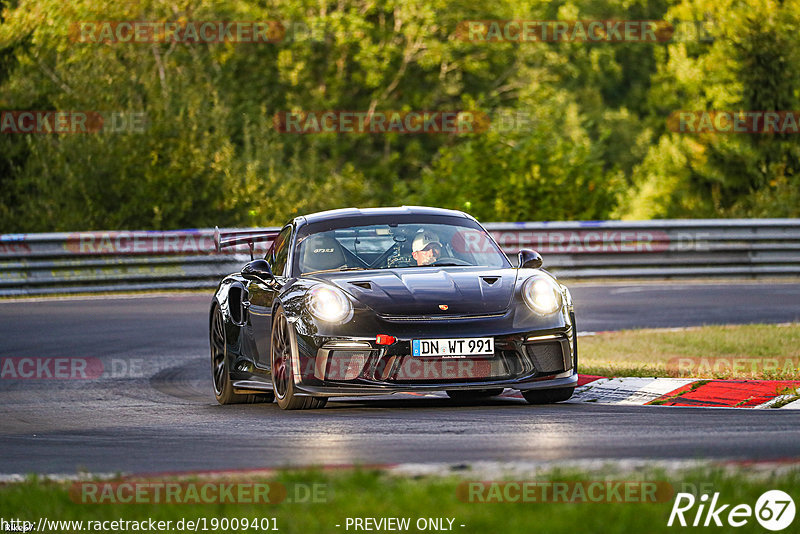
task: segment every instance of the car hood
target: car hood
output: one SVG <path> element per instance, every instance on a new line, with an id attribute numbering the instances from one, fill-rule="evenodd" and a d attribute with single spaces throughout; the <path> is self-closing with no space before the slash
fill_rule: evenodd
<path id="1" fill-rule="evenodd" d="M 327 273 L 323 278 L 347 292 L 379 314 L 402 316 L 441 315 L 476 315 L 501 313 L 507 311 L 513 298 L 517 269 L 488 269 L 484 267 L 422 267 L 365 271 L 347 273 Z"/>

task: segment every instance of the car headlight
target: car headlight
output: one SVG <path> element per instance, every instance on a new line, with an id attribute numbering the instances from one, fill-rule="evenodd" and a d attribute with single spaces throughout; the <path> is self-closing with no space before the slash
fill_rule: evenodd
<path id="1" fill-rule="evenodd" d="M 352 305 L 346 296 L 339 290 L 329 286 L 316 286 L 309 291 L 308 298 L 309 311 L 317 318 L 329 322 L 343 322 L 348 319 L 352 311 Z"/>
<path id="2" fill-rule="evenodd" d="M 562 300 L 560 292 L 557 286 L 548 278 L 541 276 L 532 276 L 522 285 L 522 296 L 528 306 L 534 311 L 542 315 L 552 314 L 560 309 Z"/>

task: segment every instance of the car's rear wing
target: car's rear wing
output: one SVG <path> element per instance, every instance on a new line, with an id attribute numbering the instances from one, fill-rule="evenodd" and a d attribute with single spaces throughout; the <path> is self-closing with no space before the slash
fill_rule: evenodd
<path id="1" fill-rule="evenodd" d="M 221 252 L 223 248 L 245 244 L 247 244 L 249 248 L 251 260 L 254 260 L 254 247 L 255 243 L 273 241 L 280 232 L 277 230 L 265 230 L 261 229 L 243 230 L 232 230 L 220 231 L 219 227 L 215 226 L 214 237 L 215 247 L 217 252 Z"/>

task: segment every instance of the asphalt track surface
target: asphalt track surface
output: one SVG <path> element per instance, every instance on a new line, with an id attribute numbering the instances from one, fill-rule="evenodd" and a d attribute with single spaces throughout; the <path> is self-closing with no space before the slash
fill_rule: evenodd
<path id="1" fill-rule="evenodd" d="M 207 342 L 207 313 L 210 295 L 177 295 L 0 302 L 0 357 L 98 357 L 111 375 L 94 380 L 0 380 L 0 473 L 150 472 L 365 463 L 515 461 L 554 461 L 576 459 L 780 459 L 800 457 L 800 411 L 684 408 L 579 404 L 530 406 L 517 399 L 496 399 L 481 404 L 457 403 L 447 399 L 422 397 L 330 402 L 324 410 L 284 413 L 274 404 L 218 406 L 211 392 Z M 800 320 L 800 283 L 672 284 L 606 284 L 573 286 L 579 331 L 597 331 L 636 327 L 672 327 L 720 323 L 786 322 Z"/>

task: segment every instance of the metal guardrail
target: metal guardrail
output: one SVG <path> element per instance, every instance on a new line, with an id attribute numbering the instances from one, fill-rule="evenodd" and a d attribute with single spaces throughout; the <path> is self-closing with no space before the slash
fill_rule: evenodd
<path id="1" fill-rule="evenodd" d="M 142 290 L 210 288 L 215 286 L 224 274 L 238 270 L 249 258 L 248 246 L 233 247 L 221 253 L 216 252 L 213 229 L 162 232 L 148 231 L 92 232 L 0 235 L 0 296 L 29 295 L 55 293 L 100 292 Z M 260 243 L 256 250 L 263 254 L 269 243 Z"/>
<path id="2" fill-rule="evenodd" d="M 700 220 L 607 221 L 497 224 L 486 225 L 507 253 L 513 253 L 522 247 L 537 249 L 543 255 L 545 267 L 563 278 L 644 278 L 741 277 L 800 276 L 800 219 L 710 219 Z"/>
<path id="3" fill-rule="evenodd" d="M 534 248 L 543 255 L 546 268 L 560 277 L 570 279 L 604 278 L 768 277 L 777 276 L 800 276 L 800 219 L 758 219 L 689 220 L 492 223 L 485 225 L 512 260 L 520 248 Z M 249 257 L 247 245 L 216 253 L 212 229 L 163 232 L 140 231 L 124 232 L 95 232 L 0 235 L 0 296 L 60 293 L 203 288 L 213 287 L 225 273 L 237 271 Z M 270 243 L 261 243 L 256 251 L 262 253 Z"/>

